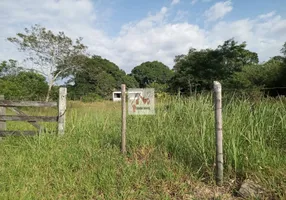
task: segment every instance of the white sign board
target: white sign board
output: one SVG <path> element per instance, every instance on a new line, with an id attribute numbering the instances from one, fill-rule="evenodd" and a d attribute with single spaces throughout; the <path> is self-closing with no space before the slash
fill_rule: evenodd
<path id="1" fill-rule="evenodd" d="M 154 115 L 155 113 L 155 102 L 154 89 L 152 88 L 144 88 L 146 89 L 138 88 L 131 88 L 133 89 L 128 89 L 128 114 L 131 115 Z"/>

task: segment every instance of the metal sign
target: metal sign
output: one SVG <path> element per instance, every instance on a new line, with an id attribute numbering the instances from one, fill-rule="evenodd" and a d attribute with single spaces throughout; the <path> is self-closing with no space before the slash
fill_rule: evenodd
<path id="1" fill-rule="evenodd" d="M 154 89 L 152 88 L 144 88 L 146 89 L 138 88 L 132 88 L 127 90 L 129 91 L 127 92 L 128 96 L 128 114 L 131 115 L 154 115 L 155 113 L 155 102 Z"/>

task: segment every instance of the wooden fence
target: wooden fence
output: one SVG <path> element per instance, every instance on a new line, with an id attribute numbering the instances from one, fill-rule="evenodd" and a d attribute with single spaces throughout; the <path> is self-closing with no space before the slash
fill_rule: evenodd
<path id="1" fill-rule="evenodd" d="M 36 122 L 58 122 L 58 134 L 63 135 L 64 133 L 65 125 L 66 103 L 67 89 L 62 87 L 59 90 L 59 102 L 51 102 L 29 101 L 13 101 L 5 100 L 3 94 L 0 98 L 0 137 L 4 137 L 9 135 L 13 135 L 17 136 L 22 135 L 35 135 L 42 132 L 43 130 L 42 126 Z M 25 113 L 16 107 L 58 107 L 58 116 L 30 116 Z M 37 131 L 22 131 L 18 130 L 6 131 L 6 121 L 25 121 L 37 128 Z M 10 109 L 18 115 L 6 115 L 6 108 Z"/>

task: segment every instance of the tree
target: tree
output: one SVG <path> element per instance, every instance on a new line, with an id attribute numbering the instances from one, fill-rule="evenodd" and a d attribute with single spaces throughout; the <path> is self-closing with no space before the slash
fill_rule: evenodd
<path id="1" fill-rule="evenodd" d="M 168 85 L 166 84 L 161 84 L 154 82 L 151 83 L 146 86 L 146 88 L 154 88 L 156 94 L 163 92 L 166 92 L 168 88 Z"/>
<path id="2" fill-rule="evenodd" d="M 282 92 L 278 89 L 282 86 L 280 82 L 280 77 L 283 70 L 283 66 L 281 60 L 279 56 L 275 56 L 268 61 L 262 64 L 256 65 L 247 65 L 243 66 L 241 71 L 234 73 L 231 79 L 228 80 L 224 83 L 226 87 L 236 89 L 241 89 L 246 91 L 243 93 L 251 94 L 259 91 L 272 96 L 275 96 Z"/>
<path id="3" fill-rule="evenodd" d="M 155 82 L 158 84 L 165 84 L 170 80 L 172 76 L 172 72 L 167 66 L 162 63 L 157 61 L 152 61 L 154 62 L 145 62 L 140 65 L 135 67 L 131 72 L 131 73 L 137 81 L 139 84 L 139 86 L 144 88 L 151 84 Z"/>
<path id="4" fill-rule="evenodd" d="M 277 79 L 276 85 L 279 87 L 286 87 L 286 77 L 285 79 L 286 75 L 286 42 L 285 42 L 282 47 L 281 52 L 283 56 L 277 56 L 275 57 L 277 62 L 280 62 L 281 68 L 280 74 L 279 75 Z M 278 90 L 277 91 L 278 94 L 282 94 L 286 95 L 286 89 L 284 88 L 282 88 Z"/>
<path id="5" fill-rule="evenodd" d="M 138 88 L 139 86 L 139 84 L 133 75 L 129 74 L 124 76 L 123 75 L 122 83 L 125 83 L 128 89 L 129 88 Z"/>
<path id="6" fill-rule="evenodd" d="M 0 78 L 3 77 L 11 75 L 17 75 L 20 71 L 24 71 L 24 68 L 18 66 L 18 64 L 16 60 L 9 59 L 11 60 L 7 61 L 2 61 L 0 64 Z"/>
<path id="7" fill-rule="evenodd" d="M 282 50 L 281 48 L 281 52 L 283 55 L 285 59 L 286 57 L 286 41 L 283 45 Z"/>
<path id="8" fill-rule="evenodd" d="M 113 91 L 120 89 L 122 83 L 125 83 L 127 87 L 138 87 L 138 84 L 132 75 L 128 75 L 115 64 L 106 59 L 102 58 L 99 56 L 93 56 L 90 58 L 86 58 L 86 62 L 84 64 L 81 71 L 77 72 L 74 77 L 73 82 L 74 82 L 73 91 L 75 94 L 75 96 L 79 96 L 83 95 L 92 94 L 97 95 L 101 97 L 106 98 L 110 97 Z"/>
<path id="9" fill-rule="evenodd" d="M 219 45 L 216 49 L 207 49 L 197 50 L 193 48 L 190 49 L 187 55 L 180 55 L 175 57 L 174 76 L 170 82 L 170 87 L 171 91 L 175 92 L 179 89 L 183 93 L 191 94 L 194 89 L 199 90 L 210 90 L 212 87 L 212 82 L 215 80 L 224 81 L 230 79 L 235 72 L 241 71 L 243 66 L 252 64 L 254 65 L 258 63 L 258 58 L 257 54 L 246 49 L 246 43 L 239 44 L 232 39 L 225 41 L 223 45 Z"/>
<path id="10" fill-rule="evenodd" d="M 24 29 L 24 33 L 18 33 L 15 37 L 11 37 L 7 40 L 17 45 L 19 50 L 27 53 L 26 61 L 32 61 L 36 65 L 36 69 L 43 75 L 47 77 L 49 86 L 47 92 L 46 101 L 50 100 L 49 99 L 50 93 L 53 86 L 56 80 L 61 76 L 66 76 L 72 73 L 80 68 L 80 64 L 87 48 L 87 47 L 82 44 L 82 38 L 78 38 L 74 42 L 62 32 L 55 34 L 51 31 L 41 26 L 36 24 L 29 29 L 27 28 Z"/>
<path id="11" fill-rule="evenodd" d="M 254 64 L 258 64 L 258 62 L 259 62 L 257 53 L 253 52 L 250 51 L 246 49 L 247 44 L 244 42 L 240 44 L 233 39 L 228 39 L 230 40 L 225 41 L 223 45 L 219 45 L 216 51 L 218 51 L 221 58 L 222 58 L 224 65 L 228 65 L 228 69 L 236 71 L 239 71 L 240 68 L 245 65 Z"/>
<path id="12" fill-rule="evenodd" d="M 18 66 L 17 62 L 13 60 L 3 61 L 0 65 L 0 93 L 5 95 L 7 99 L 16 97 L 18 99 L 37 100 L 40 98 L 44 97 L 46 91 L 48 87 L 44 76 L 34 72 L 32 70 L 28 70 Z"/>

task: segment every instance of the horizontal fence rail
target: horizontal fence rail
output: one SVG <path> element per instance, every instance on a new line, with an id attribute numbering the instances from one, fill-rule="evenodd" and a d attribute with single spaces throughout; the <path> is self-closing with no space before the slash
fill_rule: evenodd
<path id="1" fill-rule="evenodd" d="M 19 109 L 15 107 L 10 107 L 10 109 L 16 113 L 21 116 L 28 116 L 28 115 Z M 43 129 L 42 128 L 41 125 L 36 122 L 29 122 L 28 120 L 28 124 L 29 123 L 33 126 L 39 130 Z"/>
<path id="2" fill-rule="evenodd" d="M 56 116 L 32 116 L 16 115 L 0 115 L 0 121 L 19 121 L 36 122 L 40 121 L 43 122 L 56 122 L 58 121 L 58 117 Z"/>
<path id="3" fill-rule="evenodd" d="M 67 88 L 61 87 L 59 89 L 59 98 L 58 102 L 52 102 L 30 101 L 15 101 L 5 100 L 4 96 L 0 94 L 0 137 L 11 136 L 23 136 L 21 135 L 31 136 L 36 135 L 40 133 L 44 130 L 41 124 L 36 122 L 58 122 L 58 134 L 63 136 L 65 128 L 65 124 L 66 104 Z M 30 116 L 22 111 L 18 107 L 58 107 L 58 112 L 57 116 Z M 37 129 L 37 131 L 26 131 L 12 130 L 6 131 L 6 121 L 24 121 L 29 123 Z M 8 108 L 18 115 L 6 115 L 6 108 Z"/>
<path id="4" fill-rule="evenodd" d="M 23 135 L 28 136 L 32 136 L 37 135 L 37 131 L 6 131 L 0 130 L 0 137 L 11 136 L 21 136 Z"/>
<path id="5" fill-rule="evenodd" d="M 0 100 L 0 107 L 57 107 L 57 102 L 47 102 L 31 101 L 14 101 L 4 100 Z"/>

